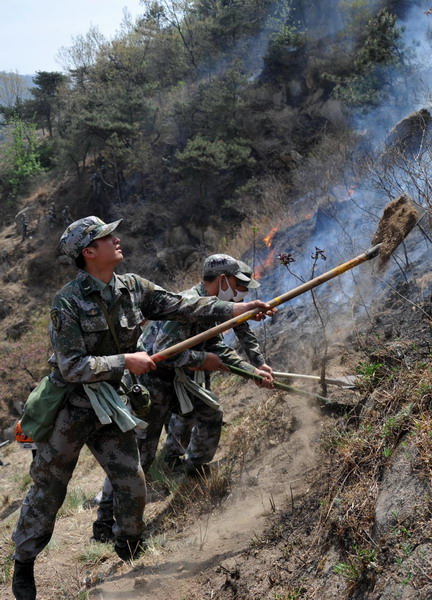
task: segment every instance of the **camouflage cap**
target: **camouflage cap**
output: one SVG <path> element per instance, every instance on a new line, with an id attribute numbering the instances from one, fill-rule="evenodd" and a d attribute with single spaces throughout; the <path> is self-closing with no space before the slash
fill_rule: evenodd
<path id="1" fill-rule="evenodd" d="M 81 251 L 89 245 L 93 240 L 101 238 L 111 233 L 115 230 L 122 221 L 122 219 L 116 221 L 108 224 L 104 223 L 100 218 L 94 216 L 90 216 L 78 220 L 70 224 L 60 238 L 59 247 L 60 251 L 74 259 L 78 257 Z"/>
<path id="2" fill-rule="evenodd" d="M 253 278 L 253 273 L 252 268 L 248 266 L 244 261 L 238 260 L 238 264 L 243 275 L 247 276 L 249 278 L 249 282 L 245 285 L 250 289 L 254 289 L 260 287 L 260 283 L 254 279 Z"/>
<path id="3" fill-rule="evenodd" d="M 217 276 L 222 274 L 233 275 L 240 281 L 244 282 L 244 285 L 247 286 L 247 284 L 250 280 L 250 278 L 242 274 L 240 267 L 236 259 L 226 254 L 215 254 L 206 258 L 203 269 L 203 276 Z"/>

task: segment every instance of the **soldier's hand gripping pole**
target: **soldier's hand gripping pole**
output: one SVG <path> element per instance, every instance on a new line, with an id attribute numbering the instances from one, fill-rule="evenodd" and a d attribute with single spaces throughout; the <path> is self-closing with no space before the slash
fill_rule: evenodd
<path id="1" fill-rule="evenodd" d="M 320 285 L 365 262 L 374 258 L 378 255 L 381 244 L 380 243 L 354 258 L 348 261 L 281 295 L 268 302 L 270 307 L 274 308 Z M 216 326 L 172 346 L 151 356 L 153 362 L 159 362 L 167 359 L 181 352 L 205 341 L 242 323 L 255 317 L 255 315 L 262 311 L 262 307 L 247 312 L 242 315 L 223 322 Z"/>

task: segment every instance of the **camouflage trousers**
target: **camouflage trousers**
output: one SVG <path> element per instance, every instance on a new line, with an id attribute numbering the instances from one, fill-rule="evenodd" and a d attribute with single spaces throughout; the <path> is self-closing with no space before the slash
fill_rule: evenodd
<path id="1" fill-rule="evenodd" d="M 113 531 L 119 546 L 141 538 L 144 528 L 143 514 L 146 494 L 145 478 L 140 463 L 134 430 L 123 433 L 116 424 L 104 425 L 100 423 L 91 407 L 76 406 L 68 402 L 58 415 L 53 432 L 48 442 L 38 443 L 37 452 L 30 469 L 33 484 L 22 504 L 21 513 L 12 537 L 16 546 L 14 558 L 24 562 L 34 558 L 41 552 L 51 539 L 57 513 L 64 501 L 68 484 L 78 460 L 81 449 L 86 444 L 109 478 L 114 491 L 112 509 L 116 522 Z"/>
<path id="2" fill-rule="evenodd" d="M 137 438 L 142 468 L 146 474 L 154 460 L 163 427 L 170 412 L 179 410 L 177 398 L 172 381 L 166 381 L 155 375 L 146 374 L 140 377 L 140 382 L 149 390 L 152 402 L 150 411 L 145 419 L 149 427 L 145 430 L 137 430 Z M 196 397 L 192 397 L 194 408 L 192 412 L 181 417 L 188 431 L 188 440 L 186 446 L 180 454 L 184 454 L 186 459 L 195 465 L 207 464 L 212 460 L 216 452 L 220 437 L 223 419 L 223 412 L 210 407 Z M 105 482 L 98 513 L 98 519 L 108 521 L 113 518 L 109 482 Z"/>
<path id="3" fill-rule="evenodd" d="M 194 408 L 191 412 L 181 416 L 181 420 L 184 424 L 184 430 L 188 432 L 183 439 L 185 445 L 181 452 L 187 460 L 196 465 L 210 463 L 216 452 L 220 437 L 223 418 L 222 411 L 214 409 L 195 396 L 191 396 Z M 146 419 L 148 426 L 146 430 L 137 432 L 142 467 L 146 473 L 155 457 L 162 429 L 169 412 L 178 413 L 179 409 L 177 398 L 172 381 L 166 381 L 155 375 L 148 374 L 141 377 L 142 383 L 148 388 L 152 401 L 150 412 Z"/>
<path id="4" fill-rule="evenodd" d="M 193 421 L 184 417 L 183 415 L 172 413 L 169 419 L 167 427 L 167 438 L 164 446 L 166 459 L 179 457 L 185 454 L 187 448 L 190 443 L 197 445 L 196 434 Z"/>

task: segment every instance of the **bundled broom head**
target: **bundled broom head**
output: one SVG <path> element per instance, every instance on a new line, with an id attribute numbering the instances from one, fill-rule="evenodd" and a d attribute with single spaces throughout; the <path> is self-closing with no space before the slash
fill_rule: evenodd
<path id="1" fill-rule="evenodd" d="M 377 230 L 372 240 L 373 245 L 380 243 L 382 244 L 379 252 L 380 264 L 381 268 L 386 263 L 391 255 L 402 242 L 415 225 L 419 219 L 418 211 L 409 197 L 404 194 L 399 197 L 391 201 L 385 208 Z"/>

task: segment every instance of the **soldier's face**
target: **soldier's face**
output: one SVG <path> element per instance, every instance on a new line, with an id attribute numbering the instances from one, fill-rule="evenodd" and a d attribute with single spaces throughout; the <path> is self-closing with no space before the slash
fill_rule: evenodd
<path id="1" fill-rule="evenodd" d="M 114 266 L 120 262 L 123 258 L 123 254 L 120 245 L 120 238 L 112 234 L 107 235 L 94 241 L 97 243 L 92 248 L 95 253 L 94 259 L 95 258 L 101 266 Z"/>

